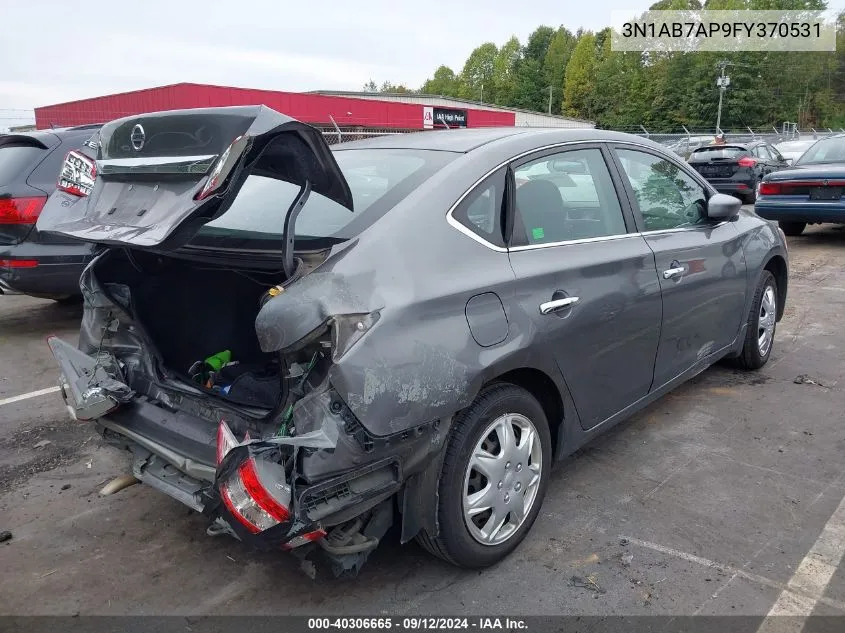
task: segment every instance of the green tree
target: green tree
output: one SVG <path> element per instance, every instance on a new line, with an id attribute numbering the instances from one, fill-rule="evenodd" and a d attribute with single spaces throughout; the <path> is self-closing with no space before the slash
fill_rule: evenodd
<path id="1" fill-rule="evenodd" d="M 435 72 L 432 78 L 427 80 L 423 85 L 421 91 L 426 94 L 453 96 L 457 96 L 457 79 L 453 70 L 447 66 L 441 65 Z"/>
<path id="2" fill-rule="evenodd" d="M 577 43 L 576 37 L 562 25 L 555 33 L 550 42 L 543 65 L 545 84 L 552 87 L 552 112 L 560 112 L 563 97 L 563 89 L 566 67 Z"/>
<path id="3" fill-rule="evenodd" d="M 382 83 L 379 89 L 379 92 L 384 93 L 410 93 L 415 92 L 402 84 L 394 84 L 390 81 L 386 81 Z"/>
<path id="4" fill-rule="evenodd" d="M 545 111 L 544 101 L 547 107 L 547 93 L 543 93 L 542 88 L 544 81 L 541 65 L 536 59 L 526 58 L 519 61 L 516 85 L 512 106 L 535 111 Z"/>
<path id="5" fill-rule="evenodd" d="M 519 40 L 514 35 L 499 49 L 494 61 L 493 85 L 495 92 L 495 103 L 502 105 L 511 105 L 514 101 L 517 84 L 517 73 L 522 50 Z"/>
<path id="6" fill-rule="evenodd" d="M 526 59 L 533 59 L 542 65 L 544 63 L 551 41 L 555 34 L 555 30 L 552 27 L 543 25 L 536 29 L 530 34 L 524 49 L 523 54 Z"/>
<path id="7" fill-rule="evenodd" d="M 489 103 L 495 103 L 494 76 L 494 65 L 498 50 L 495 44 L 487 42 L 473 50 L 466 62 L 460 76 L 460 86 L 459 91 L 461 97 L 478 101 L 485 101 Z"/>
<path id="8" fill-rule="evenodd" d="M 591 119 L 594 114 L 593 99 L 595 92 L 595 72 L 598 65 L 596 46 L 596 37 L 592 32 L 586 32 L 579 40 L 566 67 L 563 91 L 564 93 L 563 110 L 565 114 Z"/>

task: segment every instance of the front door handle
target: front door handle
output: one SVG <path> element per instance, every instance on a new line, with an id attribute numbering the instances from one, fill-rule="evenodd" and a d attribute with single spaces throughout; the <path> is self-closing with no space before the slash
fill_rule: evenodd
<path id="1" fill-rule="evenodd" d="M 557 299 L 540 304 L 539 309 L 541 314 L 548 314 L 576 304 L 580 301 L 580 297 L 564 297 L 566 298 Z"/>
<path id="2" fill-rule="evenodd" d="M 664 271 L 663 274 L 664 279 L 674 279 L 680 277 L 685 272 L 685 268 L 682 266 L 670 268 Z"/>

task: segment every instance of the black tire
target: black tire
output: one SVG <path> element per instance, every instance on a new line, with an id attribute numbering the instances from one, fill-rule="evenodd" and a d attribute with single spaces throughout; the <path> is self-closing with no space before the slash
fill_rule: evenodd
<path id="1" fill-rule="evenodd" d="M 778 224 L 781 230 L 788 236 L 800 236 L 806 227 L 806 222 L 801 222 L 779 221 Z"/>
<path id="2" fill-rule="evenodd" d="M 776 331 L 776 308 L 775 313 L 775 320 L 772 326 L 771 340 L 765 352 L 761 352 L 758 338 L 763 298 L 767 288 L 771 288 L 777 302 L 777 283 L 772 273 L 767 270 L 763 273 L 756 289 L 748 317 L 746 335 L 742 350 L 736 361 L 737 365 L 743 370 L 758 370 L 767 363 L 774 345 L 774 339 Z"/>
<path id="3" fill-rule="evenodd" d="M 742 195 L 741 199 L 744 204 L 754 204 L 756 200 L 756 191 L 752 191 Z"/>
<path id="4" fill-rule="evenodd" d="M 417 537 L 418 542 L 431 553 L 455 565 L 467 568 L 483 568 L 494 564 L 504 558 L 516 548 L 531 528 L 540 510 L 550 474 L 552 446 L 548 422 L 541 406 L 533 396 L 524 389 L 508 383 L 495 383 L 483 389 L 473 403 L 456 417 L 446 447 L 439 483 L 438 515 L 439 535 L 431 536 L 424 529 Z M 473 537 L 464 519 L 463 503 L 465 479 L 471 455 L 482 434 L 494 420 L 506 413 L 522 414 L 534 425 L 542 451 L 540 478 L 536 498 L 521 524 L 507 540 L 496 545 L 482 544 Z"/>

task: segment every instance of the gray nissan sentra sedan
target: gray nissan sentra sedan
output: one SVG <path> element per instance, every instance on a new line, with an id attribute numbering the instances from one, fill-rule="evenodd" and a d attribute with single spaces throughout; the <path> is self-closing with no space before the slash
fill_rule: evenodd
<path id="1" fill-rule="evenodd" d="M 37 228 L 97 243 L 99 253 L 80 279 L 86 305 L 78 347 L 52 337 L 48 341 L 60 368 L 62 393 L 74 418 L 91 421 L 106 441 L 129 452 L 135 477 L 208 516 L 210 534 L 229 534 L 265 551 L 284 549 L 331 566 L 336 574 L 356 572 L 394 522 L 402 537 L 459 566 L 485 567 L 507 556 L 528 533 L 540 510 L 553 463 L 724 357 L 751 371 L 767 363 L 787 294 L 786 242 L 776 226 L 740 208 L 739 200 L 718 193 L 677 156 L 649 140 L 607 131 L 526 128 L 453 130 L 391 136 L 329 148 L 318 131 L 263 106 L 176 111 L 125 118 L 105 125 L 74 166 L 96 182 L 87 198 L 56 191 L 39 219 Z"/>

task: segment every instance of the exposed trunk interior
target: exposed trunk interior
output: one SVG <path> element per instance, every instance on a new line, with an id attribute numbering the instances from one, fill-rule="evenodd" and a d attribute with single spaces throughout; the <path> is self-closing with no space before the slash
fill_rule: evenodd
<path id="1" fill-rule="evenodd" d="M 114 250 L 98 264 L 95 277 L 110 291 L 108 284 L 122 284 L 129 287 L 134 314 L 149 336 L 169 373 L 196 386 L 208 389 L 236 403 L 251 406 L 274 406 L 273 399 L 281 396 L 281 377 L 277 354 L 265 354 L 260 349 L 254 326 L 262 295 L 270 288 L 284 281 L 284 273 L 242 270 L 139 251 Z M 215 381 L 206 381 L 211 368 L 198 379 L 195 364 L 227 350 L 237 365 L 214 373 Z M 242 388 L 233 394 L 223 389 L 242 373 L 249 374 L 239 381 Z"/>

